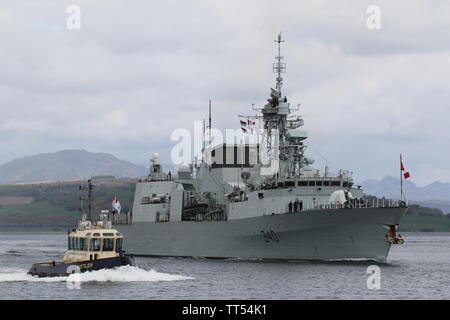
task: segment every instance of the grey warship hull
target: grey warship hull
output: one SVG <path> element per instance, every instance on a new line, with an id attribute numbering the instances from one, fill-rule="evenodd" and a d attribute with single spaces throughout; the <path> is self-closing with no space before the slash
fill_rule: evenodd
<path id="1" fill-rule="evenodd" d="M 270 88 L 270 96 L 262 108 L 251 108 L 258 113 L 253 116 L 239 115 L 241 129 L 246 134 L 252 135 L 253 140 L 226 131 L 226 142 L 212 145 L 211 134 L 211 104 L 209 109 L 208 140 L 203 129 L 201 157 L 185 160 L 193 162 L 181 163 L 174 180 L 171 173 L 165 173 L 161 164 L 159 154 L 154 154 L 150 160 L 149 175 L 137 181 L 132 213 L 131 225 L 117 226 L 127 239 L 125 250 L 133 255 L 154 256 L 292 260 L 335 260 L 358 259 L 386 260 L 391 244 L 402 243 L 403 239 L 396 233 L 397 227 L 407 208 L 407 202 L 382 199 L 382 204 L 368 197 L 359 186 L 355 187 L 351 171 L 341 169 L 333 174 L 326 166 L 324 172 L 311 167 L 315 160 L 305 156 L 307 132 L 300 129 L 304 123 L 302 116 L 298 113 L 300 106 L 293 108 L 283 91 L 283 77 L 286 66 L 280 47 L 283 41 L 279 33 L 277 41 L 279 51 L 272 69 L 277 75 L 275 88 Z M 184 150 L 185 144 L 181 143 L 172 150 L 172 155 Z M 259 121 L 259 130 L 253 127 Z"/>
<path id="2" fill-rule="evenodd" d="M 135 222 L 131 225 L 117 226 L 127 239 L 125 250 L 135 255 L 148 256 L 196 257 L 215 258 L 267 259 L 282 260 L 340 260 L 355 259 L 385 261 L 391 245 L 387 239 L 387 226 L 398 225 L 407 208 L 397 207 L 391 208 L 363 208 L 316 210 L 292 213 L 269 215 L 236 220 L 191 222 L 182 221 L 161 223 L 153 222 Z"/>

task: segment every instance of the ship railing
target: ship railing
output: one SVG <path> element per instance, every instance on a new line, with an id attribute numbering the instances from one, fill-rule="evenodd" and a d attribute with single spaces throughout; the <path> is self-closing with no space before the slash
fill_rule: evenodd
<path id="1" fill-rule="evenodd" d="M 119 213 L 117 210 L 102 210 L 99 221 L 102 221 L 111 225 L 131 225 L 132 223 L 132 212 L 130 211 L 123 211 Z"/>
<path id="2" fill-rule="evenodd" d="M 79 220 L 78 223 L 78 229 L 81 230 L 100 229 L 110 229 L 112 225 L 111 221 L 99 220 Z"/>
<path id="3" fill-rule="evenodd" d="M 203 221 L 226 221 L 227 219 L 225 212 L 221 211 L 216 211 L 218 212 L 213 212 L 202 214 L 196 214 L 194 218 L 194 221 L 200 222 Z"/>
<path id="4" fill-rule="evenodd" d="M 308 201 L 304 202 L 303 207 L 301 211 L 309 211 L 328 210 L 338 209 L 367 208 L 396 208 L 407 207 L 407 202 L 401 200 L 385 199 L 373 199 L 372 201 L 361 199 L 353 199 L 353 200 L 342 202 L 337 201 L 332 203 L 320 204 L 313 203 Z"/>
<path id="5" fill-rule="evenodd" d="M 132 212 L 130 211 L 126 211 L 122 212 L 119 212 L 121 213 L 116 212 L 109 215 L 109 220 L 112 224 L 113 225 L 131 225 L 132 223 Z"/>

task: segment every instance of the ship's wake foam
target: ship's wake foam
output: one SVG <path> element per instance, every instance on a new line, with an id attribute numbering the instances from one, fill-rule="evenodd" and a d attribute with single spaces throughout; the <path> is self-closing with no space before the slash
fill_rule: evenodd
<path id="1" fill-rule="evenodd" d="M 85 283 L 90 282 L 147 282 L 192 280 L 194 278 L 186 276 L 158 272 L 152 269 L 148 270 L 133 266 L 123 266 L 113 269 L 106 269 L 78 274 L 73 274 L 66 277 L 55 277 L 41 278 L 27 274 L 27 270 L 0 269 L 0 282 L 60 282 L 64 281 Z"/>

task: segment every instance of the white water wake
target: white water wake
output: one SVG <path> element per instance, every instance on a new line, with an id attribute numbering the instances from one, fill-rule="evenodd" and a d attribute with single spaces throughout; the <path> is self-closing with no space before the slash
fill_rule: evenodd
<path id="1" fill-rule="evenodd" d="M 41 278 L 27 274 L 27 270 L 20 270 L 4 269 L 0 270 L 0 282 L 60 282 L 65 281 L 86 283 L 87 282 L 147 282 L 170 281 L 174 281 L 189 280 L 193 279 L 192 277 L 158 272 L 152 269 L 148 270 L 133 266 L 122 266 L 114 269 L 106 269 L 78 274 L 74 274 L 64 277 L 55 277 Z"/>

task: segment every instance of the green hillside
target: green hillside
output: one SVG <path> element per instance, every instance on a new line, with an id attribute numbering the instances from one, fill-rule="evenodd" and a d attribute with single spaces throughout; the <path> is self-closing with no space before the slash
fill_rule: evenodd
<path id="1" fill-rule="evenodd" d="M 406 231 L 425 231 L 446 232 L 450 232 L 450 218 L 429 216 L 419 215 L 405 215 L 400 222 L 399 230 L 403 232 Z"/>
<path id="2" fill-rule="evenodd" d="M 79 196 L 82 195 L 78 189 L 79 183 L 69 182 L 71 183 L 38 184 L 20 185 L 0 185 L 0 229 L 4 230 L 17 229 L 43 229 L 54 230 L 65 229 L 73 227 L 81 216 L 81 212 L 78 209 L 80 206 Z M 118 198 L 122 206 L 122 210 L 131 210 L 135 181 L 127 179 L 115 179 L 108 181 L 102 181 L 94 182 L 94 187 L 92 207 L 92 211 L 94 215 L 98 214 L 102 209 L 109 209 L 111 205 L 111 201 L 114 196 Z"/>

